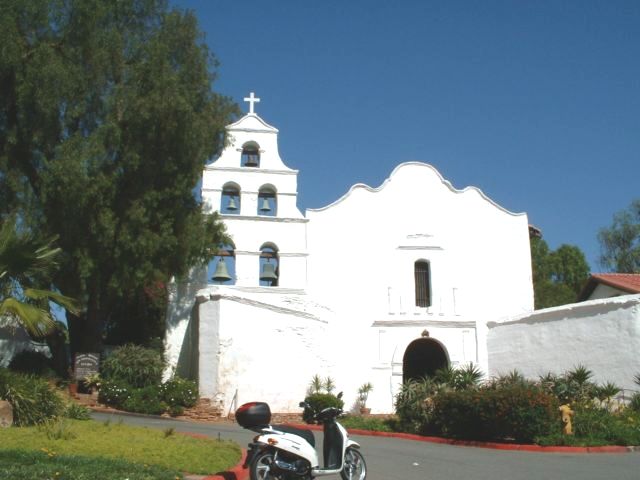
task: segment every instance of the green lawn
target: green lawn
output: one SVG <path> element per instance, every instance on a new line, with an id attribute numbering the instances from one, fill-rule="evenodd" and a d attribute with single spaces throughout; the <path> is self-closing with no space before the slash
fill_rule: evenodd
<path id="1" fill-rule="evenodd" d="M 160 478 L 175 479 L 179 471 L 197 474 L 211 474 L 229 469 L 241 459 L 241 448 L 235 443 L 210 439 L 197 439 L 175 433 L 170 428 L 165 431 L 129 426 L 120 423 L 85 421 L 63 419 L 51 421 L 38 427 L 15 427 L 0 429 L 0 478 L 53 479 L 114 478 L 145 479 Z M 30 476 L 16 476 L 16 472 L 28 467 L 34 469 Z M 109 471 L 113 476 L 95 475 L 96 470 L 104 472 Z M 84 476 L 83 471 L 93 472 L 93 476 Z"/>

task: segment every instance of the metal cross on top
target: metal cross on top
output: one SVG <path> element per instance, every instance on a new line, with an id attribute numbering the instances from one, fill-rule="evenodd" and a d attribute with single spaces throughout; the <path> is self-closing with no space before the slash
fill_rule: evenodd
<path id="1" fill-rule="evenodd" d="M 249 113 L 252 114 L 254 113 L 254 103 L 258 103 L 260 102 L 260 98 L 254 96 L 254 92 L 250 92 L 250 96 L 244 98 L 244 101 L 249 103 L 250 108 Z"/>

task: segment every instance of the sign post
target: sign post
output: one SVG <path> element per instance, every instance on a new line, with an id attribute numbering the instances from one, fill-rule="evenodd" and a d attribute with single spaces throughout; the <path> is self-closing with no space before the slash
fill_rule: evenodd
<path id="1" fill-rule="evenodd" d="M 88 376 L 100 373 L 99 372 L 99 365 L 100 355 L 97 353 L 76 353 L 74 361 L 74 379 L 77 381 L 85 380 Z"/>

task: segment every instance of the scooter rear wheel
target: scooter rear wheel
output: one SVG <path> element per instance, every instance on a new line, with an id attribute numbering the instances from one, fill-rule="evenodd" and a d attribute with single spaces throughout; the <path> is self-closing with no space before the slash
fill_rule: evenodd
<path id="1" fill-rule="evenodd" d="M 344 467 L 340 474 L 343 480 L 365 480 L 367 470 L 364 458 L 360 451 L 354 448 L 348 448 L 345 453 Z"/>
<path id="2" fill-rule="evenodd" d="M 250 480 L 284 480 L 282 473 L 275 470 L 273 452 L 265 451 L 256 455 L 252 461 L 250 467 Z"/>

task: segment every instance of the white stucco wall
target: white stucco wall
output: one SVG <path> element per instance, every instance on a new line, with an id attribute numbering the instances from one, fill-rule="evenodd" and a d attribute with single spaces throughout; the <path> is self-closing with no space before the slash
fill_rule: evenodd
<path id="1" fill-rule="evenodd" d="M 49 347 L 44 343 L 34 342 L 29 336 L 24 329 L 19 327 L 5 326 L 0 326 L 0 367 L 4 367 L 8 366 L 12 358 L 17 354 L 25 350 L 38 351 L 49 357 L 50 357 Z"/>
<path id="2" fill-rule="evenodd" d="M 186 278 L 180 279 L 174 279 L 167 285 L 168 293 L 168 301 L 165 340 L 164 344 L 165 348 L 166 367 L 163 377 L 165 381 L 175 374 L 184 378 L 197 379 L 196 366 L 195 367 L 197 351 L 193 338 L 196 333 L 189 328 L 195 328 L 192 323 L 192 319 L 197 292 L 207 284 L 206 267 L 194 267 Z"/>
<path id="3" fill-rule="evenodd" d="M 633 380 L 640 370 L 640 294 L 609 299 L 596 300 L 536 311 L 531 314 L 488 324 L 488 342 L 490 374 L 496 376 L 516 369 L 529 378 L 536 378 L 549 372 L 561 374 L 579 365 L 583 365 L 593 372 L 595 382 L 611 381 L 623 389 L 638 390 Z"/>
<path id="4" fill-rule="evenodd" d="M 499 207 L 475 188 L 456 190 L 431 166 L 416 161 L 399 165 L 379 189 L 357 184 L 342 198 L 326 208 L 308 211 L 308 290 L 316 298 L 336 311 L 342 332 L 348 337 L 363 340 L 336 350 L 337 361 L 352 367 L 363 382 L 374 375 L 381 384 L 369 398 L 373 411 L 386 412 L 393 410 L 393 399 L 402 381 L 402 358 L 409 343 L 418 338 L 424 329 L 444 346 L 453 365 L 473 363 L 486 373 L 489 369 L 486 342 L 486 321 L 504 316 L 530 312 L 533 308 L 528 222 L 525 214 L 514 214 Z M 427 259 L 431 265 L 432 305 L 427 308 L 415 307 L 414 262 Z"/>
<path id="5" fill-rule="evenodd" d="M 332 354 L 327 331 L 329 321 L 320 315 L 328 317 L 331 313 L 307 299 L 302 292 L 282 289 L 241 289 L 237 287 L 210 287 L 198 293 L 200 318 L 199 354 L 200 393 L 202 397 L 216 398 L 226 410 L 250 401 L 268 401 L 273 412 L 299 411 L 298 404 L 303 399 L 310 380 L 314 374 L 326 375 L 331 369 L 328 359 Z"/>
<path id="6" fill-rule="evenodd" d="M 462 317 L 489 319 L 531 311 L 533 304 L 527 215 L 508 212 L 491 201 L 476 188 L 454 189 L 432 166 L 422 163 L 410 162 L 399 165 L 381 187 L 375 189 L 357 184 L 341 199 L 322 209 L 308 210 L 309 291 L 328 302 L 339 305 L 338 309 L 357 312 L 361 316 L 383 316 L 431 318 L 441 316 L 449 319 Z M 429 309 L 416 307 L 414 293 L 414 262 L 423 259 L 431 263 L 432 292 L 433 302 Z"/>

